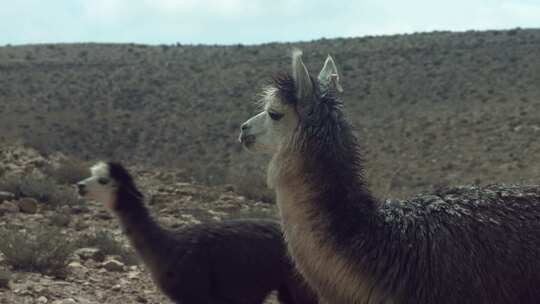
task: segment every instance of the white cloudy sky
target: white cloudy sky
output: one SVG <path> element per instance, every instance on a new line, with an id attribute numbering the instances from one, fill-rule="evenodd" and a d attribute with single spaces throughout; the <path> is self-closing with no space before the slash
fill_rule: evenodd
<path id="1" fill-rule="evenodd" d="M 459 31 L 476 29 L 540 28 L 540 0 L 360 0 L 352 1 L 329 0 L 325 1 L 317 0 L 0 0 L 0 45 L 11 44 L 66 42 L 129 42 L 155 44 L 186 43 L 221 44 L 232 44 L 236 43 L 251 44 L 278 41 L 293 41 L 317 39 L 323 37 L 329 38 L 447 30 Z"/>

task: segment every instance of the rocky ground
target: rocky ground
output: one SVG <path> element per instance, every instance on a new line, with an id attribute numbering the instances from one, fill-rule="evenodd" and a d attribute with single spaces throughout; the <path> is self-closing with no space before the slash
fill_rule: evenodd
<path id="1" fill-rule="evenodd" d="M 77 248 L 69 260 L 68 271 L 64 278 L 60 278 L 39 273 L 25 272 L 14 270 L 0 253 L 0 303 L 44 303 L 65 304 L 77 303 L 86 304 L 109 303 L 172 303 L 156 289 L 143 265 L 131 265 L 120 257 L 103 255 L 99 248 Z M 161 224 L 172 229 L 207 221 L 238 217 L 266 217 L 275 215 L 274 206 L 260 202 L 252 201 L 236 194 L 232 186 L 210 188 L 179 181 L 175 172 L 157 172 L 143 168 L 130 166 L 140 187 L 144 190 L 149 207 L 154 215 Z M 34 231 L 54 225 L 61 226 L 59 232 L 68 240 L 74 240 L 86 234 L 102 229 L 108 231 L 123 244 L 128 244 L 116 220 L 97 203 L 89 202 L 52 208 L 37 200 L 17 198 L 13 194 L 2 192 L 0 196 L 0 229 L 12 229 L 12 231 Z M 19 147 L 0 147 L 0 176 L 7 176 L 11 174 L 42 174 L 41 168 L 62 159 L 63 155 L 41 156 L 35 151 Z M 58 225 L 58 214 L 66 215 L 64 223 Z M 273 296 L 266 303 L 276 303 Z"/>

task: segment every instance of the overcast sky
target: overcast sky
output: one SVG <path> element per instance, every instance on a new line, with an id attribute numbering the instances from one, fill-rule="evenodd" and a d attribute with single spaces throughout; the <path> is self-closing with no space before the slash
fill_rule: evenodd
<path id="1" fill-rule="evenodd" d="M 188 44 L 254 44 L 278 41 L 302 41 L 322 38 L 349 37 L 444 30 L 460 31 L 471 30 L 522 28 L 540 28 L 540 0 L 358 0 L 354 1 L 326 0 L 101 0 L 0 0 L 0 45 L 13 44 L 69 42 L 129 42 L 151 44 L 169 44 L 178 42 Z"/>

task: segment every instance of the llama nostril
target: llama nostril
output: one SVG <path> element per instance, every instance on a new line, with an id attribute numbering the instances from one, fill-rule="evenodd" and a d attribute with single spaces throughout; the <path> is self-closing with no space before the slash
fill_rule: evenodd
<path id="1" fill-rule="evenodd" d="M 247 123 L 245 123 L 241 125 L 241 130 L 243 131 L 247 131 L 250 127 Z"/>

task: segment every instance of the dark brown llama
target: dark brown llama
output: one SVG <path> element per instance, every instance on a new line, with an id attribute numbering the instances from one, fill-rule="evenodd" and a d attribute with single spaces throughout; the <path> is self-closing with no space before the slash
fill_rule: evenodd
<path id="1" fill-rule="evenodd" d="M 194 304 L 261 304 L 273 289 L 278 291 L 278 298 L 281 303 L 313 304 L 317 303 L 316 298 L 294 269 L 287 255 L 279 223 L 269 220 L 235 220 L 197 225 L 175 232 L 163 229 L 153 220 L 143 202 L 143 196 L 137 188 L 130 174 L 118 163 L 100 163 L 91 169 L 93 176 L 78 183 L 79 192 L 82 196 L 102 202 L 119 220 L 129 240 L 149 270 L 156 285 L 169 297 L 177 303 Z"/>
<path id="2" fill-rule="evenodd" d="M 273 155 L 268 172 L 268 184 L 275 189 L 289 251 L 301 273 L 324 302 L 345 304 L 384 303 L 540 303 L 540 188 L 535 186 L 495 185 L 486 187 L 464 186 L 428 194 L 421 194 L 405 201 L 394 200 L 378 201 L 370 194 L 362 174 L 362 159 L 359 152 L 357 139 L 344 115 L 343 106 L 335 93 L 339 78 L 333 59 L 329 56 L 317 79 L 310 76 L 299 51 L 294 51 L 292 75 L 286 74 L 277 76 L 271 86 L 265 89 L 265 110 L 242 125 L 240 139 L 248 150 L 269 152 Z"/>

